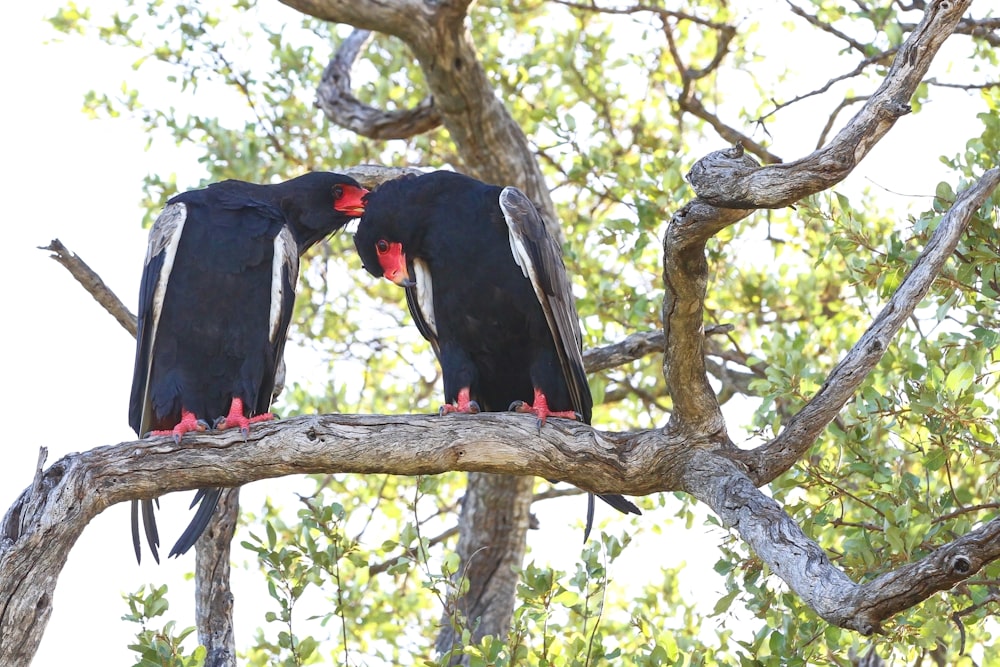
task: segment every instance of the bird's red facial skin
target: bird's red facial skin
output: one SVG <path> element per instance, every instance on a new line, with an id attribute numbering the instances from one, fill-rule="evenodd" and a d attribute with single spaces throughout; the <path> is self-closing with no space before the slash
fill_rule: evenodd
<path id="1" fill-rule="evenodd" d="M 340 212 L 349 214 L 359 217 L 364 213 L 364 197 L 370 192 L 366 189 L 349 185 L 340 185 L 335 188 L 334 194 L 335 198 L 334 205 L 334 209 Z"/>
<path id="2" fill-rule="evenodd" d="M 408 271 L 405 255 L 401 243 L 387 241 L 381 238 L 376 244 L 376 249 L 380 265 L 383 269 L 385 278 L 401 286 L 408 286 L 412 284 Z"/>

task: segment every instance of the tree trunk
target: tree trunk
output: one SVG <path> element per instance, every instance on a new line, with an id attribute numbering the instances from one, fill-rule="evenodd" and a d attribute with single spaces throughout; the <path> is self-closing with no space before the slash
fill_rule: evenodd
<path id="1" fill-rule="evenodd" d="M 233 606 L 234 598 L 230 587 L 231 545 L 239 515 L 239 487 L 223 490 L 214 518 L 196 543 L 196 614 L 199 642 L 208 649 L 204 667 L 236 667 L 236 656 L 233 617 Z"/>
<path id="2" fill-rule="evenodd" d="M 442 618 L 442 629 L 435 648 L 443 655 L 461 648 L 461 629 L 472 629 L 472 642 L 477 643 L 488 634 L 504 637 L 509 629 L 514 608 L 516 586 L 519 579 L 516 572 L 520 567 L 524 556 L 534 478 L 530 476 L 518 477 L 485 473 L 470 473 L 459 524 L 458 552 L 462 566 L 454 577 L 456 586 L 468 585 L 468 590 L 445 609 Z M 467 664 L 467 657 L 453 654 L 448 664 L 453 665 Z"/>

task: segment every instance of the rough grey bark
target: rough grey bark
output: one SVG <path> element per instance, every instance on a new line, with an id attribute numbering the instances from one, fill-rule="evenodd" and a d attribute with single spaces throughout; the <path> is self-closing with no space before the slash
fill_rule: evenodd
<path id="1" fill-rule="evenodd" d="M 408 138 L 435 128 L 441 124 L 441 117 L 431 97 L 425 98 L 416 108 L 397 111 L 386 111 L 362 104 L 351 92 L 351 69 L 359 53 L 370 40 L 371 30 L 355 30 L 343 43 L 335 56 L 324 70 L 317 92 L 317 105 L 340 126 L 366 137 L 382 140 Z"/>

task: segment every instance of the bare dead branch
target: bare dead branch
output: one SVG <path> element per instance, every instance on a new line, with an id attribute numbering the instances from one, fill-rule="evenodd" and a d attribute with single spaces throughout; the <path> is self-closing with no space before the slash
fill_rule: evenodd
<path id="1" fill-rule="evenodd" d="M 752 451 L 740 454 L 739 458 L 750 466 L 752 478 L 759 484 L 767 483 L 786 470 L 802 455 L 855 392 L 885 352 L 897 332 L 923 298 L 953 251 L 975 212 L 1000 184 L 1000 167 L 986 172 L 981 179 L 962 192 L 932 234 L 927 244 L 896 291 L 865 333 L 831 372 L 821 388 L 799 413 L 790 419 L 777 437 Z"/>
<path id="2" fill-rule="evenodd" d="M 49 245 L 39 249 L 51 252 L 51 258 L 63 265 L 70 273 L 99 304 L 103 307 L 135 338 L 137 331 L 136 317 L 107 286 L 101 278 L 81 259 L 65 247 L 59 239 L 53 239 Z"/>
<path id="3" fill-rule="evenodd" d="M 317 104 L 334 123 L 368 138 L 384 140 L 409 138 L 436 128 L 441 124 L 441 117 L 431 97 L 427 97 L 414 108 L 396 111 L 386 111 L 364 104 L 355 97 L 351 89 L 351 70 L 358 55 L 368 42 L 372 33 L 368 30 L 355 29 L 344 41 L 325 69 L 317 89 Z"/>

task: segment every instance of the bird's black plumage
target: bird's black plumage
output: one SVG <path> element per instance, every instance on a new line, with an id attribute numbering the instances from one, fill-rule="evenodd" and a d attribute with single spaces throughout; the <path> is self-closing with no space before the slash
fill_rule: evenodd
<path id="1" fill-rule="evenodd" d="M 172 433 L 176 439 L 191 430 L 202 430 L 220 420 L 222 427 L 248 428 L 249 422 L 267 418 L 292 311 L 299 255 L 361 213 L 366 190 L 351 178 L 335 173 L 313 172 L 282 183 L 265 185 L 229 180 L 172 197 L 150 230 L 148 250 L 140 286 L 137 347 L 128 422 L 141 438 L 150 432 Z M 192 506 L 198 503 L 197 513 L 169 555 L 179 555 L 190 549 L 210 521 L 222 489 L 199 489 Z M 152 500 L 142 500 L 141 511 L 147 542 L 157 562 L 159 541 Z M 139 501 L 132 506 L 132 533 L 137 560 L 141 559 L 139 532 Z"/>
<path id="2" fill-rule="evenodd" d="M 590 424 L 592 400 L 582 361 L 580 328 L 574 300 L 558 244 L 549 235 L 534 205 L 517 188 L 493 186 L 454 172 L 441 171 L 384 183 L 366 197 L 366 207 L 354 240 L 365 269 L 405 287 L 409 309 L 422 335 L 431 342 L 442 370 L 447 411 L 503 411 L 515 404 L 543 419 L 550 414 L 578 417 Z M 620 495 L 600 496 L 619 511 L 639 514 L 638 508 Z M 590 495 L 585 540 L 592 524 L 593 499 Z"/>

